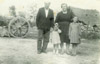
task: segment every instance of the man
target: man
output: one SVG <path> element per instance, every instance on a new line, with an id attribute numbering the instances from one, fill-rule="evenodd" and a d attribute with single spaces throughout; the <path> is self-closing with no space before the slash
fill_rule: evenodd
<path id="1" fill-rule="evenodd" d="M 44 5 L 44 7 L 39 9 L 36 19 L 36 23 L 38 30 L 38 39 L 37 46 L 38 54 L 43 53 L 41 52 L 46 53 L 47 46 L 49 41 L 49 36 L 50 32 L 49 34 L 50 30 L 52 30 L 52 28 L 54 24 L 54 15 L 52 10 L 50 8 L 49 10 L 50 2 L 45 2 Z"/>

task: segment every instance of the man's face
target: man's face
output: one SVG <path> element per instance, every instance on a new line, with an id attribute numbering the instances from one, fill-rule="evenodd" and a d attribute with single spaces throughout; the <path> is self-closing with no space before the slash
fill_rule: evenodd
<path id="1" fill-rule="evenodd" d="M 49 9 L 50 3 L 51 2 L 45 2 L 45 8 L 48 9 Z"/>
<path id="2" fill-rule="evenodd" d="M 62 10 L 65 11 L 67 10 L 67 6 L 66 5 L 62 5 Z"/>

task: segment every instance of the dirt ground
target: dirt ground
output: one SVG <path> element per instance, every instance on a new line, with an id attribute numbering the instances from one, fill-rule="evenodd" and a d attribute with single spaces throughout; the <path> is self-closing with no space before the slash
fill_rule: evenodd
<path id="1" fill-rule="evenodd" d="M 65 54 L 61 55 L 59 54 L 57 55 L 52 53 L 52 45 L 53 44 L 49 43 L 47 51 L 49 52 L 47 54 L 43 53 L 41 54 L 37 54 L 37 49 L 36 51 L 37 46 L 36 39 L 21 39 L 15 38 L 17 39 L 13 38 L 0 38 L 0 64 L 74 64 L 72 63 L 77 64 L 98 64 L 100 48 L 98 47 L 100 43 L 100 40 L 94 40 L 96 41 L 92 40 L 93 41 L 86 40 L 82 40 L 82 43 L 79 45 L 78 50 L 78 55 L 76 56 L 72 56 Z"/>
<path id="2" fill-rule="evenodd" d="M 52 43 L 49 43 L 48 45 L 47 52 L 48 52 L 47 54 L 43 53 L 41 54 L 37 54 L 37 41 L 36 37 L 37 37 L 36 35 L 37 31 L 34 31 L 34 33 L 29 33 L 31 34 L 26 37 L 28 38 L 12 38 L 4 37 L 0 37 L 0 64 L 100 64 L 100 54 L 99 56 L 100 50 L 100 40 L 90 40 L 82 39 L 82 43 L 80 44 L 78 48 L 78 52 L 77 56 L 72 56 L 65 54 L 62 55 L 58 54 L 59 55 L 53 54 L 52 50 L 53 48 Z M 30 38 L 27 37 L 31 36 Z M 33 34 L 35 36 L 32 36 Z"/>

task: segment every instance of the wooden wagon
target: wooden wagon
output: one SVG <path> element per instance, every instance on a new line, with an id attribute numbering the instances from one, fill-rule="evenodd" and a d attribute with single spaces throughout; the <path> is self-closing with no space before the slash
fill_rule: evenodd
<path id="1" fill-rule="evenodd" d="M 18 17 L 13 17 L 8 20 L 6 17 L 5 19 L 7 19 L 6 21 L 0 21 L 0 26 L 4 27 L 2 29 L 4 29 L 2 30 L 4 34 L 5 31 L 3 31 L 3 30 L 6 30 L 8 34 L 9 33 L 10 36 L 12 36 L 12 37 L 25 37 L 28 33 L 30 28 L 30 24 L 29 21 L 26 18 L 18 16 Z M 3 35 L 2 33 L 1 34 Z"/>

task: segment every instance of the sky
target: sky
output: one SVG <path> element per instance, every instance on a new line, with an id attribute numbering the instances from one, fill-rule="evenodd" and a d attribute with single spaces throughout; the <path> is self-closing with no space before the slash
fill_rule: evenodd
<path id="1" fill-rule="evenodd" d="M 31 5 L 37 4 L 37 8 L 43 7 L 43 5 L 46 0 L 0 0 L 0 15 L 5 15 L 9 14 L 9 7 L 13 5 L 16 7 L 17 12 L 20 11 L 28 11 L 28 10 Z M 67 3 L 69 7 L 70 6 L 71 6 L 84 9 L 95 9 L 99 11 L 100 13 L 100 0 L 48 0 L 52 3 L 51 4 L 50 8 L 54 10 L 54 12 L 58 11 L 59 10 L 60 12 L 61 8 L 61 3 Z"/>

